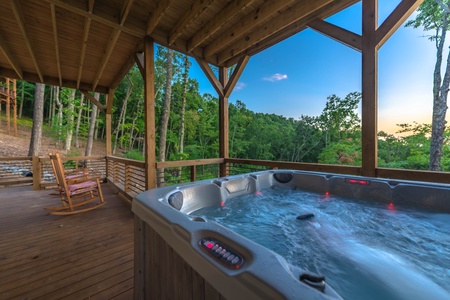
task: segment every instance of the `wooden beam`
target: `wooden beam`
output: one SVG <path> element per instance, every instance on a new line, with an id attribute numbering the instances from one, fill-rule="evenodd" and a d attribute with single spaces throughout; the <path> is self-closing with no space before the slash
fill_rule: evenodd
<path id="1" fill-rule="evenodd" d="M 77 89 L 79 89 L 79 87 L 83 70 L 84 61 L 87 43 L 88 43 L 89 34 L 91 23 L 91 18 L 86 18 L 85 21 L 83 33 L 83 38 L 81 46 L 79 64 L 78 68 L 77 85 Z"/>
<path id="2" fill-rule="evenodd" d="M 87 91 L 85 90 L 80 90 L 85 97 L 98 107 L 101 111 L 105 112 L 106 110 L 104 106 L 92 95 Z"/>
<path id="3" fill-rule="evenodd" d="M 93 13 L 95 0 L 89 0 L 88 3 L 88 11 L 91 15 Z"/>
<path id="4" fill-rule="evenodd" d="M 378 0 L 362 0 L 362 37 L 363 41 L 362 58 L 362 166 L 361 175 L 375 177 L 378 162 L 377 151 L 377 135 L 378 81 L 378 52 L 376 47 L 377 43 L 376 38 L 376 32 L 378 21 Z"/>
<path id="5" fill-rule="evenodd" d="M 187 53 L 191 52 L 192 50 L 203 42 L 216 32 L 230 20 L 253 3 L 255 0 L 234 0 L 228 4 L 225 8 L 220 11 L 218 15 L 205 25 L 188 41 L 187 46 Z"/>
<path id="6" fill-rule="evenodd" d="M 376 33 L 376 44 L 378 50 L 392 35 L 406 20 L 418 7 L 422 4 L 423 0 L 402 0 L 397 6 L 394 10 L 385 20 L 377 30 Z"/>
<path id="7" fill-rule="evenodd" d="M 154 44 L 153 40 L 147 37 L 144 42 L 145 73 L 144 84 L 144 94 L 145 98 L 144 102 L 145 122 L 145 162 L 146 190 L 156 188 L 156 128 L 155 108 L 154 85 L 154 80 L 155 76 L 154 67 Z"/>
<path id="8" fill-rule="evenodd" d="M 208 7 L 214 0 L 195 0 L 188 11 L 179 20 L 174 27 L 170 30 L 169 36 L 168 43 L 171 44 L 175 42 L 175 41 L 189 25 L 192 22 L 204 11 L 208 8 Z"/>
<path id="9" fill-rule="evenodd" d="M 25 24 L 23 14 L 19 4 L 18 0 L 11 0 L 10 3 L 16 19 L 23 36 L 29 52 L 35 67 L 37 73 L 39 78 L 38 82 L 43 83 L 43 76 L 37 60 L 37 59 L 32 42 Z"/>
<path id="10" fill-rule="evenodd" d="M 53 31 L 54 38 L 55 52 L 55 56 L 59 80 L 60 83 L 59 86 L 62 86 L 62 77 L 60 60 L 59 49 L 59 43 L 57 25 L 56 18 L 56 14 L 55 7 L 53 3 L 50 4 L 51 10 L 51 15 Z"/>
<path id="11" fill-rule="evenodd" d="M 146 35 L 151 35 L 153 31 L 158 24 L 161 19 L 165 14 L 172 1 L 173 0 L 160 0 L 158 3 L 156 10 L 154 10 L 151 14 L 151 18 L 148 20 L 146 28 Z"/>
<path id="12" fill-rule="evenodd" d="M 77 88 L 77 82 L 73 80 L 63 80 L 61 86 L 75 89 L 79 89 L 91 91 L 92 85 L 93 84 L 81 82 L 79 85 L 79 88 Z M 17 74 L 13 69 L 0 68 L 0 76 L 2 76 L 11 78 L 20 79 Z M 23 80 L 34 82 L 39 82 L 39 77 L 35 73 L 23 72 Z M 45 84 L 57 86 L 59 85 L 59 78 L 52 77 L 46 76 L 45 79 Z M 104 93 L 108 93 L 109 87 L 98 85 L 95 90 L 95 92 Z"/>
<path id="13" fill-rule="evenodd" d="M 315 19 L 306 25 L 312 29 L 339 42 L 356 50 L 360 52 L 362 51 L 362 37 L 359 35 L 340 27 L 322 20 L 320 19 Z"/>
<path id="14" fill-rule="evenodd" d="M 145 29 L 134 26 L 121 26 L 117 21 L 117 19 L 107 19 L 103 17 L 97 15 L 92 12 L 81 9 L 70 4 L 62 0 L 41 0 L 46 2 L 55 4 L 57 6 L 79 15 L 83 16 L 87 18 L 90 18 L 95 21 L 117 30 L 121 31 L 136 37 L 141 38 L 145 35 Z"/>
<path id="15" fill-rule="evenodd" d="M 206 61 L 200 59 L 196 59 L 197 62 L 201 68 L 208 79 L 211 83 L 213 87 L 219 95 L 219 96 L 224 95 L 224 89 L 222 83 L 219 81 L 209 65 Z"/>
<path id="16" fill-rule="evenodd" d="M 95 89 L 101 78 L 114 48 L 121 33 L 121 31 L 116 29 L 113 29 L 107 46 L 105 50 L 105 55 L 103 55 L 101 62 L 95 77 L 94 80 L 92 89 L 95 90 Z"/>
<path id="17" fill-rule="evenodd" d="M 225 159 L 229 158 L 229 119 L 228 98 L 222 93 L 219 97 L 219 157 Z M 228 86 L 228 68 L 223 67 L 219 67 L 219 80 L 222 86 Z M 228 164 L 224 163 L 220 165 L 220 176 L 224 177 L 228 175 L 228 170 L 227 165 Z"/>
<path id="18" fill-rule="evenodd" d="M 12 67 L 19 78 L 19 79 L 23 79 L 23 72 L 16 58 L 11 52 L 8 47 L 7 43 L 1 35 L 0 36 L 0 49 L 3 53 L 11 66 Z"/>
<path id="19" fill-rule="evenodd" d="M 119 25 L 122 26 L 123 26 L 129 13 L 134 0 L 125 0 L 120 15 Z"/>
<path id="20" fill-rule="evenodd" d="M 224 90 L 224 97 L 227 98 L 229 97 L 239 79 L 247 64 L 250 58 L 249 56 L 243 56 L 237 65 L 233 73 Z"/>
<path id="21" fill-rule="evenodd" d="M 287 11 L 282 14 L 280 14 L 269 24 L 260 27 L 244 37 L 238 42 L 229 47 L 219 54 L 217 61 L 219 65 L 225 62 L 234 56 L 238 55 L 253 45 L 255 45 L 269 36 L 273 35 L 299 20 L 313 14 L 318 10 L 334 0 L 317 0 L 309 2 L 302 1 L 292 7 Z"/>
<path id="22" fill-rule="evenodd" d="M 135 53 L 134 56 L 135 61 L 138 68 L 143 78 L 145 77 L 144 62 L 144 53 Z"/>
<path id="23" fill-rule="evenodd" d="M 219 51 L 225 48 L 236 40 L 240 38 L 247 32 L 251 32 L 255 28 L 260 25 L 268 18 L 278 11 L 283 9 L 290 4 L 294 2 L 293 0 L 285 1 L 267 1 L 259 8 L 253 11 L 242 19 L 242 20 L 229 30 L 216 38 L 216 40 L 208 45 L 204 50 L 204 57 L 209 57 L 213 55 Z"/>
<path id="24" fill-rule="evenodd" d="M 111 88 L 115 89 L 119 85 L 122 80 L 128 73 L 135 63 L 135 57 L 136 53 L 140 53 L 142 50 L 143 45 L 143 41 L 141 40 L 140 40 L 135 48 L 136 50 L 131 54 L 129 56 L 127 60 L 122 66 L 120 70 L 116 75 L 113 81 L 110 85 Z"/>
<path id="25" fill-rule="evenodd" d="M 335 14 L 336 13 L 347 8 L 352 5 L 361 1 L 359 0 L 344 0 L 337 2 L 332 2 L 329 4 L 324 6 L 313 14 L 308 16 L 293 23 L 285 28 L 281 31 L 266 37 L 266 38 L 258 43 L 247 49 L 245 53 L 250 56 L 252 56 L 302 31 L 307 28 L 307 24 L 311 21 L 317 18 L 324 19 Z M 240 57 L 239 56 L 231 58 L 221 65 L 229 67 L 239 62 Z M 213 56 L 211 59 L 215 59 Z"/>

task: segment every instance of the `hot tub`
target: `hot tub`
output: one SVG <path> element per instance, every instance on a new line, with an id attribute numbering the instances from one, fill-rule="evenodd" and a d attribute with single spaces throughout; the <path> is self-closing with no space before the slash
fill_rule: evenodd
<path id="1" fill-rule="evenodd" d="M 206 217 L 194 214 L 207 207 L 221 207 L 227 205 L 227 201 L 247 195 L 258 194 L 268 189 L 312 191 L 321 195 L 338 195 L 385 204 L 389 208 L 400 206 L 450 213 L 450 186 L 407 181 L 387 180 L 322 173 L 279 170 L 281 171 L 266 171 L 155 189 L 140 194 L 134 199 L 132 209 L 135 214 L 135 299 L 213 299 L 222 297 L 228 299 L 341 299 L 332 286 L 326 283 L 326 279 L 301 265 L 294 265 L 278 254 Z M 429 287 L 439 291 L 429 294 L 436 299 L 447 297 L 447 291 L 431 282 Z M 307 222 L 312 213 L 298 216 L 293 222 Z M 414 290 L 413 280 L 423 280 L 423 277 L 408 278 L 407 288 Z M 270 242 L 284 246 L 289 244 L 284 240 Z M 372 255 L 370 250 L 364 249 L 365 256 Z M 415 291 L 406 291 L 403 296 L 407 297 Z M 356 257 L 362 253 L 358 252 L 352 255 Z M 401 274 L 407 274 L 408 270 Z"/>

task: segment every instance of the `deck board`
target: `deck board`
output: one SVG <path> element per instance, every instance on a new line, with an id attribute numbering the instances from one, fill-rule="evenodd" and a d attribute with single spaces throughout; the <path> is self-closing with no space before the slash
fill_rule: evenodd
<path id="1" fill-rule="evenodd" d="M 133 217 L 128 204 L 107 184 L 102 184 L 105 199 L 108 203 L 101 208 L 81 214 L 69 216 L 52 216 L 43 208 L 59 204 L 59 197 L 52 195 L 52 190 L 33 191 L 30 186 L 0 188 L 0 299 L 131 299 L 133 294 L 133 258 L 134 254 L 133 235 Z"/>

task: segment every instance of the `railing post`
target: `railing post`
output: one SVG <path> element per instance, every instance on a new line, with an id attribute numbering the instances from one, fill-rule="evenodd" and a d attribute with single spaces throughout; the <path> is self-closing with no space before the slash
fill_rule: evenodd
<path id="1" fill-rule="evenodd" d="M 39 156 L 34 156 L 32 157 L 33 173 L 33 190 L 38 190 L 40 189 L 41 177 L 41 172 L 42 170 L 40 161 Z"/>
<path id="2" fill-rule="evenodd" d="M 194 165 L 192 166 L 190 166 L 190 181 L 192 182 L 196 181 L 196 166 Z"/>

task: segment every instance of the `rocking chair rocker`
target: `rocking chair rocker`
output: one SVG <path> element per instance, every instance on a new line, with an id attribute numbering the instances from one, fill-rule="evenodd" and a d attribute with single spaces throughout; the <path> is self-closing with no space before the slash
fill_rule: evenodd
<path id="1" fill-rule="evenodd" d="M 83 176 L 67 176 L 62 163 L 59 153 L 49 153 L 58 188 L 62 203 L 62 206 L 49 207 L 45 209 L 51 211 L 50 214 L 59 215 L 70 215 L 89 211 L 100 207 L 106 204 L 104 200 L 100 184 L 99 178 L 89 178 L 87 175 Z"/>

